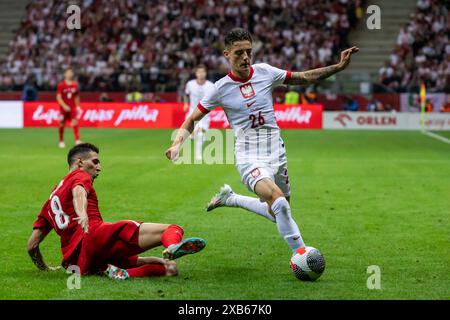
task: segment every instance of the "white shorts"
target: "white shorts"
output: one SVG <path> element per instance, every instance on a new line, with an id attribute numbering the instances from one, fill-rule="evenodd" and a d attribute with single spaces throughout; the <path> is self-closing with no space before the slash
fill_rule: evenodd
<path id="1" fill-rule="evenodd" d="M 239 164 L 236 166 L 239 173 L 241 177 L 241 181 L 245 184 L 250 191 L 255 192 L 255 187 L 257 182 L 265 178 L 268 178 L 275 182 L 276 185 L 280 188 L 286 198 L 290 196 L 290 185 L 287 166 L 287 160 L 284 154 L 284 160 L 286 161 L 281 161 L 279 165 L 275 166 L 268 164 L 263 163 L 245 164 Z"/>

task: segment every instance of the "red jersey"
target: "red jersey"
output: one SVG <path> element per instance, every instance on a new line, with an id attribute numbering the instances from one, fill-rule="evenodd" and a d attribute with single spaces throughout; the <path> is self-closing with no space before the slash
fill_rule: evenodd
<path id="1" fill-rule="evenodd" d="M 57 94 L 61 94 L 62 100 L 69 106 L 70 106 L 71 110 L 75 110 L 76 108 L 75 99 L 79 94 L 78 83 L 75 81 L 73 81 L 69 84 L 64 80 L 58 84 L 57 90 Z"/>
<path id="2" fill-rule="evenodd" d="M 86 190 L 88 203 L 87 209 L 87 213 L 89 220 L 89 229 L 90 231 L 103 222 L 98 206 L 98 201 L 96 193 L 93 187 L 92 180 L 88 173 L 80 169 L 77 169 L 66 176 L 53 190 L 49 198 L 42 207 L 41 211 L 33 225 L 34 229 L 38 228 L 43 230 L 46 234 L 53 228 L 61 238 L 61 248 L 63 256 L 63 265 L 67 262 L 76 260 L 77 256 L 77 247 L 83 239 L 85 235 L 81 227 L 74 218 L 78 217 L 74 209 L 72 191 L 76 186 L 80 185 Z"/>

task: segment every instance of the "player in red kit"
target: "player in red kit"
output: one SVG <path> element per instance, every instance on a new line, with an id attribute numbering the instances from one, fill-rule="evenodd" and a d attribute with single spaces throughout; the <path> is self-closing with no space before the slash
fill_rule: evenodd
<path id="1" fill-rule="evenodd" d="M 97 195 L 93 185 L 94 179 L 98 177 L 101 169 L 98 148 L 91 144 L 83 143 L 73 147 L 68 154 L 69 172 L 53 190 L 33 225 L 33 231 L 28 242 L 28 251 L 32 260 L 40 270 L 48 271 L 56 269 L 46 265 L 38 247 L 52 229 L 61 237 L 62 265 L 66 268 L 71 265 L 77 265 L 80 269 L 81 274 L 89 274 L 106 273 L 111 279 L 122 280 L 132 277 L 159 276 L 171 276 L 177 274 L 177 266 L 173 260 L 187 254 L 195 253 L 203 249 L 206 244 L 203 239 L 194 237 L 183 240 L 184 231 L 179 225 L 170 224 L 144 223 L 140 221 L 126 220 L 113 223 L 104 222 L 99 211 Z M 151 257 L 140 257 L 139 254 L 160 245 L 164 245 L 163 258 Z"/>
<path id="2" fill-rule="evenodd" d="M 57 89 L 57 101 L 60 106 L 59 140 L 59 148 L 65 148 L 64 137 L 64 128 L 66 122 L 71 122 L 74 132 L 75 144 L 81 143 L 80 140 L 78 121 L 78 114 L 81 110 L 80 105 L 79 90 L 78 83 L 74 79 L 74 74 L 72 68 L 67 68 L 64 73 L 64 80 L 59 83 Z"/>

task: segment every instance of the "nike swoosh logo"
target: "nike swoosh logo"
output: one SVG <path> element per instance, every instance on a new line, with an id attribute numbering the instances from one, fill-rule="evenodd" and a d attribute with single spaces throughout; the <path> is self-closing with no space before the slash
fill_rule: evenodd
<path id="1" fill-rule="evenodd" d="M 253 103 L 247 103 L 247 107 L 251 107 L 256 101 L 251 102 Z"/>

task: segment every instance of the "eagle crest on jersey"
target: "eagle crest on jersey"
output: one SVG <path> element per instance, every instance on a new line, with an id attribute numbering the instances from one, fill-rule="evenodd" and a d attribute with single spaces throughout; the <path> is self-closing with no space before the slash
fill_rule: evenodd
<path id="1" fill-rule="evenodd" d="M 250 98 L 254 96 L 255 96 L 255 92 L 251 83 L 246 84 L 242 85 L 238 88 L 240 88 L 241 93 L 245 100 L 246 99 Z"/>

